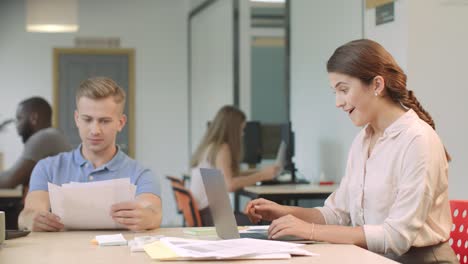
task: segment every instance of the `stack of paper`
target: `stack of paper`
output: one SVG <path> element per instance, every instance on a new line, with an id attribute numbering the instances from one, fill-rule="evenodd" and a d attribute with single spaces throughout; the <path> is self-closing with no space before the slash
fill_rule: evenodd
<path id="1" fill-rule="evenodd" d="M 144 250 L 152 259 L 163 260 L 199 260 L 232 259 L 284 259 L 291 258 L 291 255 L 315 256 L 317 255 L 301 248 L 301 244 L 276 241 L 244 238 L 240 239 L 220 240 L 212 241 L 187 239 L 171 237 L 164 237 L 159 240 L 144 246 Z"/>
<path id="2" fill-rule="evenodd" d="M 120 234 L 110 235 L 99 235 L 95 238 L 99 246 L 114 246 L 127 245 L 127 241 L 123 236 L 121 233 Z"/>
<path id="3" fill-rule="evenodd" d="M 62 222 L 67 229 L 111 229 L 122 228 L 124 227 L 114 221 L 110 215 L 111 211 L 111 206 L 117 203 L 127 201 L 134 200 L 136 190 L 136 186 L 130 183 L 130 178 L 84 183 L 73 182 L 59 186 L 48 182 L 50 203 L 52 212 L 60 217 Z"/>

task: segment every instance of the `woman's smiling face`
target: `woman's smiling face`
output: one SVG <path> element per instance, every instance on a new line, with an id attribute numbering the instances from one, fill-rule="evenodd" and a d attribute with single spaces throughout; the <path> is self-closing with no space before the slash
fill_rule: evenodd
<path id="1" fill-rule="evenodd" d="M 344 110 L 356 126 L 363 126 L 375 119 L 377 111 L 376 97 L 372 88 L 371 85 L 365 85 L 361 80 L 344 74 L 331 72 L 328 75 L 331 86 L 335 94 L 335 101 L 336 107 Z"/>

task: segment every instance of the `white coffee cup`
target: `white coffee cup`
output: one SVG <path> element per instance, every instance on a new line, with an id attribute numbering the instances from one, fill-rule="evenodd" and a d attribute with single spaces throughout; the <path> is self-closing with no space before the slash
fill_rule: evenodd
<path id="1" fill-rule="evenodd" d="M 0 245 L 5 239 L 5 230 L 6 226 L 5 221 L 5 212 L 1 211 L 0 211 Z"/>

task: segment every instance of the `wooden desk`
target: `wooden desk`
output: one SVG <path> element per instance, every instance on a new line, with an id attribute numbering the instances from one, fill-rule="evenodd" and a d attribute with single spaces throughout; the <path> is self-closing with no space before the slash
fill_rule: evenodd
<path id="1" fill-rule="evenodd" d="M 80 231 L 72 232 L 47 233 L 32 233 L 26 237 L 10 240 L 6 240 L 0 247 L 0 263 L 12 263 L 19 264 L 28 263 L 41 264 L 108 263 L 116 264 L 125 263 L 137 264 L 140 263 L 154 263 L 145 252 L 136 252 L 132 253 L 127 246 L 121 246 L 101 247 L 91 244 L 89 241 L 97 235 L 118 233 L 121 231 Z M 211 264 L 228 262 L 238 264 L 268 264 L 272 263 L 276 264 L 285 263 L 297 264 L 330 263 L 368 264 L 385 263 L 396 263 L 381 256 L 353 245 L 312 244 L 304 246 L 306 249 L 321 255 L 317 257 L 294 257 L 288 260 L 248 260 L 196 262 L 190 261 L 166 262 L 165 263 L 185 264 L 186 263 L 209 263 Z M 185 237 L 194 238 L 183 233 L 183 228 L 163 228 L 147 233 L 171 236 Z M 136 236 L 146 235 L 144 233 L 122 232 L 127 239 L 132 239 Z"/>
<path id="2" fill-rule="evenodd" d="M 287 201 L 294 201 L 296 206 L 299 199 L 326 199 L 332 192 L 338 188 L 339 184 L 329 185 L 305 184 L 280 184 L 276 185 L 254 186 L 245 187 L 236 193 L 234 209 L 237 212 L 239 212 L 239 196 L 246 196 L 252 199 L 263 198 L 274 201 L 278 202 L 283 203 Z"/>
<path id="3" fill-rule="evenodd" d="M 18 188 L 14 189 L 0 189 L 0 199 L 21 199 L 22 197 L 22 188 Z"/>

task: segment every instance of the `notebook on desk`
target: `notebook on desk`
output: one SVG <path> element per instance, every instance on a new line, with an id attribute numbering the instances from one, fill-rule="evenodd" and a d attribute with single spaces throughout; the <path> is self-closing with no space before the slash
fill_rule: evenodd
<path id="1" fill-rule="evenodd" d="M 223 239 L 248 238 L 268 239 L 267 229 L 262 229 L 255 232 L 243 233 L 239 233 L 233 210 L 231 206 L 223 175 L 220 171 L 216 169 L 200 168 L 200 172 L 208 200 L 209 208 L 211 212 L 215 226 L 215 229 L 218 236 Z M 305 243 L 309 243 L 312 241 L 305 241 L 302 239 L 296 237 L 288 236 L 277 240 Z"/>

